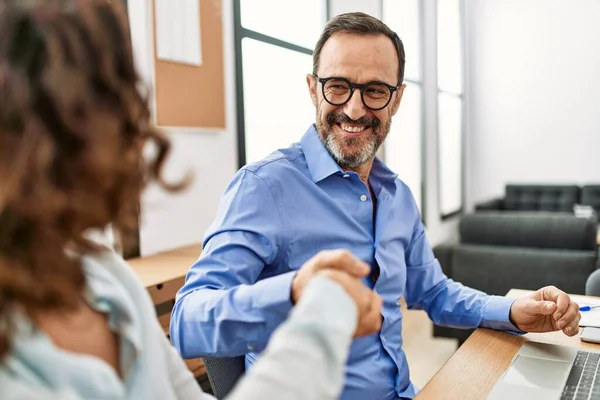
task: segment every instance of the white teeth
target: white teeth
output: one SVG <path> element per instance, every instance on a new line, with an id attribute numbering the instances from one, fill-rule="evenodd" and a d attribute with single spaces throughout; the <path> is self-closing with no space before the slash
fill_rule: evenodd
<path id="1" fill-rule="evenodd" d="M 363 125 L 356 126 L 344 124 L 341 124 L 341 127 L 344 131 L 352 133 L 357 133 L 362 131 L 367 128 Z"/>

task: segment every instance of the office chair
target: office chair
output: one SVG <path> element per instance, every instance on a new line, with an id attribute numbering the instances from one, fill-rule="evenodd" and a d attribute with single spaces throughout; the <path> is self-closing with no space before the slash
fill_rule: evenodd
<path id="1" fill-rule="evenodd" d="M 586 284 L 585 294 L 587 295 L 594 296 L 600 296 L 600 269 L 596 269 L 588 278 Z M 600 262 L 599 260 L 598 267 L 600 267 Z"/>
<path id="2" fill-rule="evenodd" d="M 213 393 L 216 398 L 220 400 L 225 398 L 243 375 L 245 371 L 245 356 L 237 356 L 239 357 L 227 358 L 204 358 L 204 362 Z"/>

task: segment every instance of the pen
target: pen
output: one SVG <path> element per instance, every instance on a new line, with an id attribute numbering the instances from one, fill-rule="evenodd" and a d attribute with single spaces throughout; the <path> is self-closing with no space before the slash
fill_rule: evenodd
<path id="1" fill-rule="evenodd" d="M 587 305 L 585 306 L 581 306 L 579 309 L 579 311 L 589 311 L 595 308 L 596 308 L 600 307 L 600 305 L 596 305 L 592 306 Z"/>

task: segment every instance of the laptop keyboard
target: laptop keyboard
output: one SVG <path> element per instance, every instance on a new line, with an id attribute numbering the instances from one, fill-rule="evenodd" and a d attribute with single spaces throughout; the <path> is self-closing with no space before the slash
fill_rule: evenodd
<path id="1" fill-rule="evenodd" d="M 577 355 L 562 393 L 560 400 L 581 400 L 596 399 L 600 400 L 600 378 L 598 368 L 600 361 L 600 354 L 596 353 L 591 353 L 583 351 L 578 351 Z"/>

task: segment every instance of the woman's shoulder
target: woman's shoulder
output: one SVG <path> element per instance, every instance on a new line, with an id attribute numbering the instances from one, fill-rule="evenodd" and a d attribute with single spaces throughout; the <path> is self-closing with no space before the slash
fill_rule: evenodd
<path id="1" fill-rule="evenodd" d="M 153 313 L 153 306 L 148 293 L 132 269 L 121 256 L 109 247 L 102 247 L 99 251 L 86 255 L 82 259 L 82 264 L 89 286 L 96 291 L 112 291 L 117 292 L 133 301 L 137 307 L 147 308 Z"/>

